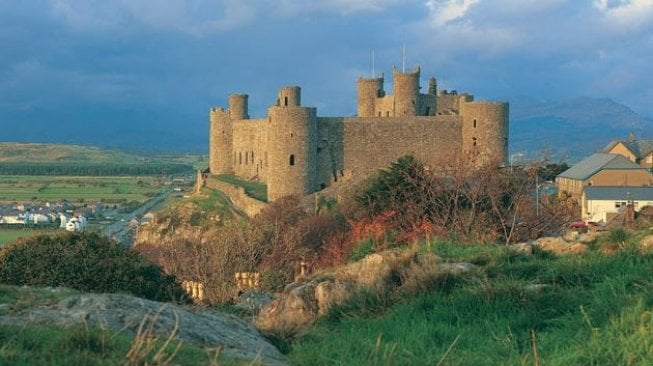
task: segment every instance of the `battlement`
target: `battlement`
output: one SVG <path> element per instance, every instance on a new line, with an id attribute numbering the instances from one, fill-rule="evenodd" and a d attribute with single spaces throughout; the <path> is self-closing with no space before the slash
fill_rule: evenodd
<path id="1" fill-rule="evenodd" d="M 456 91 L 438 90 L 437 79 L 430 77 L 426 94 L 420 93 L 421 67 L 416 67 L 408 72 L 399 71 L 396 67 L 392 69 L 393 83 L 393 94 L 386 94 L 384 87 L 385 77 L 357 78 L 358 96 L 357 117 L 319 117 L 316 108 L 301 105 L 301 87 L 294 85 L 281 87 L 265 117 L 252 120 L 248 114 L 248 94 L 230 94 L 228 109 L 214 107 L 210 109 L 210 170 L 212 174 L 234 174 L 245 179 L 267 183 L 269 201 L 291 194 L 305 195 L 329 186 L 344 177 L 370 174 L 404 155 L 413 155 L 424 162 L 426 166 L 436 166 L 454 156 L 471 153 L 478 157 L 479 162 L 505 162 L 508 151 L 508 103 L 475 101 L 473 95 Z"/>

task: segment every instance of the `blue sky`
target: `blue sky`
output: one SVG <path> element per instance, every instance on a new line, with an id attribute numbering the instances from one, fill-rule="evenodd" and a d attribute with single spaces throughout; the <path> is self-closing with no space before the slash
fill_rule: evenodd
<path id="1" fill-rule="evenodd" d="M 196 130 L 205 135 L 207 110 L 210 106 L 225 105 L 229 92 L 250 93 L 251 115 L 261 116 L 274 99 L 278 86 L 297 84 L 302 86 L 304 104 L 317 106 L 319 115 L 349 115 L 355 113 L 356 77 L 371 75 L 371 52 L 375 50 L 377 71 L 389 75 L 393 65 L 401 65 L 401 47 L 405 44 L 407 65 L 422 65 L 424 80 L 432 75 L 437 77 L 441 88 L 473 92 L 478 98 L 507 100 L 525 96 L 548 101 L 582 95 L 612 98 L 647 116 L 653 116 L 653 0 L 321 0 L 0 0 L 0 124 L 46 117 L 63 127 L 93 124 L 104 132 L 111 132 L 110 124 L 146 124 Z M 387 77 L 386 90 L 392 86 Z"/>

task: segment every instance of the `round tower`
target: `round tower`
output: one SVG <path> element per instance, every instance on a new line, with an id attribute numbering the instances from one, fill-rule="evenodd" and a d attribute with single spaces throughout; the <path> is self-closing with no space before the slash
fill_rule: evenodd
<path id="1" fill-rule="evenodd" d="M 231 94 L 229 97 L 229 113 L 232 120 L 238 120 L 249 119 L 248 112 L 248 94 Z"/>
<path id="2" fill-rule="evenodd" d="M 210 121 L 209 136 L 210 140 L 209 147 L 209 168 L 211 174 L 229 174 L 233 173 L 232 155 L 233 145 L 233 129 L 229 113 L 222 108 L 212 108 L 209 113 Z"/>
<path id="3" fill-rule="evenodd" d="M 295 194 L 303 195 L 314 192 L 317 163 L 317 120 L 315 108 L 301 107 L 299 103 L 300 99 L 300 87 L 282 88 L 279 93 L 279 100 L 281 104 L 270 107 L 268 113 L 269 118 L 268 129 L 268 147 L 270 167 L 268 181 L 268 200 L 273 201 L 284 196 Z M 288 98 L 288 106 L 285 105 L 286 97 Z"/>
<path id="4" fill-rule="evenodd" d="M 383 77 L 367 79 L 365 78 L 359 77 L 358 82 L 358 117 L 374 117 L 376 110 L 376 99 L 384 95 L 383 89 L 384 79 Z"/>
<path id="5" fill-rule="evenodd" d="M 277 100 L 277 106 L 286 107 L 297 107 L 301 106 L 301 90 L 299 86 L 288 86 L 280 89 Z"/>
<path id="6" fill-rule="evenodd" d="M 395 67 L 393 70 L 394 96 L 395 103 L 394 114 L 396 117 L 409 116 L 416 116 L 420 110 L 419 101 L 419 88 L 420 68 L 417 67 L 411 72 L 406 73 L 398 71 Z"/>
<path id="7" fill-rule="evenodd" d="M 462 131 L 463 145 L 463 152 L 470 154 L 477 157 L 479 163 L 489 163 L 506 164 L 508 152 L 508 132 L 509 108 L 508 103 L 502 102 L 476 102 L 460 100 L 460 113 L 463 123 Z"/>

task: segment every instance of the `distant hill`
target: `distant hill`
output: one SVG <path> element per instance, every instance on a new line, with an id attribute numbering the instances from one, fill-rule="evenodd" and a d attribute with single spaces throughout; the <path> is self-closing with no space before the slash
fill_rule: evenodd
<path id="1" fill-rule="evenodd" d="M 553 159 L 563 159 L 573 161 L 600 150 L 614 139 L 626 139 L 631 131 L 643 138 L 653 138 L 653 120 L 639 115 L 626 106 L 607 98 L 578 97 L 554 102 L 543 102 L 525 98 L 516 98 L 510 101 L 510 153 L 526 152 L 533 158 L 543 151 L 550 153 Z"/>
<path id="2" fill-rule="evenodd" d="M 106 149 L 90 146 L 33 143 L 0 143 L 0 162 L 5 163 L 57 162 L 58 163 L 81 163 L 85 162 L 100 163 L 139 163 L 148 160 L 148 158 L 116 150 Z"/>
<path id="3" fill-rule="evenodd" d="M 110 163 L 126 164 L 153 163 L 174 163 L 192 165 L 196 168 L 205 168 L 208 164 L 206 156 L 200 155 L 179 154 L 175 155 L 152 155 L 132 153 L 114 149 L 109 149 L 92 146 L 57 144 L 0 142 L 0 163 L 91 163 L 95 164 Z"/>

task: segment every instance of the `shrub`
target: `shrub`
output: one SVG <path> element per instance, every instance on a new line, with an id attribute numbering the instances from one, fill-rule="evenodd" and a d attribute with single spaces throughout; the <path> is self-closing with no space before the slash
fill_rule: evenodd
<path id="1" fill-rule="evenodd" d="M 47 286 L 64 286 L 87 292 L 122 292 L 145 298 L 159 301 L 180 300 L 187 300 L 184 291 L 176 282 L 175 278 L 164 273 L 159 266 L 149 262 L 136 252 L 95 233 L 65 233 L 65 234 L 50 236 L 46 235 L 33 237 L 4 248 L 0 256 L 0 282 L 12 285 Z"/>

